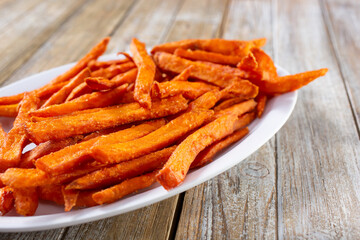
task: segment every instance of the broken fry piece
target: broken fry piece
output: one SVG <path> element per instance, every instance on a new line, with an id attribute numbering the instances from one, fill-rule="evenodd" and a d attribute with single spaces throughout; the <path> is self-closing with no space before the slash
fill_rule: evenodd
<path id="1" fill-rule="evenodd" d="M 106 78 L 101 77 L 93 78 L 95 77 L 88 78 L 86 79 L 86 83 L 88 87 L 94 90 L 109 90 L 116 87 L 127 83 L 131 83 L 135 82 L 137 74 L 137 68 L 134 68 L 124 73 L 118 75 L 114 77 L 110 80 Z"/>
<path id="2" fill-rule="evenodd" d="M 2 216 L 9 212 L 14 206 L 14 202 L 13 189 L 7 186 L 5 187 L 0 188 L 0 216 Z"/>
<path id="3" fill-rule="evenodd" d="M 17 213 L 24 216 L 30 216 L 34 215 L 38 206 L 38 194 L 36 188 L 20 188 L 18 189 L 14 189 L 14 193 L 13 191 L 15 202 L 15 208 Z"/>
<path id="4" fill-rule="evenodd" d="M 156 67 L 155 63 L 152 59 L 147 53 L 144 42 L 143 44 L 134 37 L 130 45 L 130 50 L 133 55 L 133 59 L 135 63 L 138 68 L 138 72 L 137 77 L 135 82 L 134 99 L 142 106 L 146 108 L 151 108 L 151 101 L 150 92 L 155 75 Z"/>

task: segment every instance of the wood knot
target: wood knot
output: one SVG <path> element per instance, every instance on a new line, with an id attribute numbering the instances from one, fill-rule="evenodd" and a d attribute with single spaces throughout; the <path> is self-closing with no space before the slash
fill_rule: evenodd
<path id="1" fill-rule="evenodd" d="M 263 178 L 267 176 L 270 172 L 268 168 L 264 165 L 260 163 L 254 162 L 249 162 L 251 163 L 247 163 L 242 169 L 243 176 L 244 175 L 246 175 L 252 177 L 259 178 Z"/>

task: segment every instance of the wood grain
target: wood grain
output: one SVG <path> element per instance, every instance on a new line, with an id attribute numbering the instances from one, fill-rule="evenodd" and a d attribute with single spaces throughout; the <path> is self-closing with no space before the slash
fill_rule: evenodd
<path id="1" fill-rule="evenodd" d="M 279 35 L 278 47 L 279 64 L 293 73 L 327 66 L 330 70 L 324 78 L 317 80 L 300 91 L 297 105 L 290 119 L 279 133 L 277 138 L 278 150 L 278 213 L 279 239 L 303 238 L 308 239 L 355 239 L 360 237 L 360 208 L 359 195 L 360 191 L 359 158 L 359 141 L 355 124 L 343 81 L 325 25 L 320 6 L 318 2 L 304 0 L 300 1 L 279 1 L 278 8 L 278 28 L 287 33 Z"/>
<path id="2" fill-rule="evenodd" d="M 243 238 L 256 239 L 276 239 L 276 175 L 274 138 L 254 154 L 243 162 L 215 178 L 199 186 L 192 189 L 186 193 L 176 237 L 178 239 L 239 239 Z M 274 28 L 273 23 L 273 8 L 272 1 L 231 1 L 222 27 L 223 37 L 229 39 L 249 39 L 263 37 L 269 38 L 265 50 L 270 53 L 274 53 L 272 32 Z"/>
<path id="3" fill-rule="evenodd" d="M 35 1 L 16 1 L 2 9 L 2 10 L 6 9 L 6 13 L 0 14 L 1 16 L 5 15 L 4 19 L 0 20 L 0 27 L 6 26 L 5 30 L 0 32 L 0 72 L 2 73 L 0 76 L 0 83 L 4 82 L 10 75 L 26 61 L 30 58 L 33 53 L 47 40 L 56 29 L 80 7 L 84 0 L 76 1 L 67 0 L 65 1 Z M 23 18 L 24 14 L 28 17 Z"/>

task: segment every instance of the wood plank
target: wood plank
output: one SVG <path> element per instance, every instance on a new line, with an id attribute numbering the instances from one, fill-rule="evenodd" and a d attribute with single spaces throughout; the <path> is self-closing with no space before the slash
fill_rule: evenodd
<path id="1" fill-rule="evenodd" d="M 86 53 L 99 41 L 104 37 L 108 36 L 122 19 L 133 2 L 124 0 L 118 1 L 91 1 L 81 7 L 70 19 L 60 26 L 54 26 L 57 30 L 46 43 L 42 45 L 40 49 L 28 59 L 28 61 L 7 80 L 6 84 L 16 81 L 30 75 L 58 66 L 71 62 L 76 61 Z M 60 5 L 64 3 L 56 1 Z"/>
<path id="2" fill-rule="evenodd" d="M 57 229 L 44 231 L 40 231 L 24 233 L 0 233 L 0 239 L 3 240 L 29 240 L 34 240 L 43 239 L 47 240 L 48 239 L 59 240 L 63 239 L 63 236 L 66 230 L 65 228 L 60 228 L 62 229 Z"/>
<path id="3" fill-rule="evenodd" d="M 250 157 L 238 165 L 215 178 L 199 186 L 192 189 L 186 193 L 182 212 L 176 237 L 178 239 L 238 239 L 242 238 L 257 239 L 276 239 L 276 174 L 274 138 Z M 223 32 L 223 37 L 229 39 L 249 39 L 263 37 L 269 38 L 265 50 L 270 53 L 274 53 L 273 44 L 274 40 L 272 36 L 274 27 L 272 1 L 231 1 L 223 29 L 217 32 Z"/>
<path id="4" fill-rule="evenodd" d="M 298 102 L 291 118 L 279 133 L 277 138 L 278 152 L 278 227 L 279 239 L 294 239 L 298 238 L 315 239 L 357 239 L 360 235 L 360 185 L 359 162 L 358 158 L 360 146 L 355 123 L 344 85 L 324 21 L 319 3 L 310 0 L 292 1 L 280 0 L 278 4 L 279 56 L 278 63 L 292 73 L 323 67 L 331 68 L 327 75 L 302 89 L 299 93 Z M 351 15 L 342 15 L 346 18 Z"/>
<path id="5" fill-rule="evenodd" d="M 357 124 L 358 130 L 360 123 L 360 82 L 357 80 L 360 79 L 360 64 L 358 57 L 360 54 L 360 48 L 357 42 L 359 41 L 360 35 L 360 27 L 358 23 L 360 20 L 360 2 L 356 1 L 349 1 L 347 2 L 330 0 L 332 1 L 321 1 L 326 24 L 328 29 L 341 72 L 342 76 L 345 80 L 345 84 Z"/>
<path id="6" fill-rule="evenodd" d="M 2 30 L 0 33 L 0 72 L 2 73 L 0 77 L 0 83 L 4 82 L 10 75 L 26 61 L 27 61 L 34 52 L 50 37 L 53 32 L 83 4 L 85 0 L 77 1 L 65 0 L 67 1 L 30 1 L 27 3 L 16 1 L 11 6 L 5 6 L 1 11 L 6 11 L 5 18 L 0 21 L 0 26 L 3 25 Z M 21 17 L 25 15 L 26 13 L 26 17 Z"/>

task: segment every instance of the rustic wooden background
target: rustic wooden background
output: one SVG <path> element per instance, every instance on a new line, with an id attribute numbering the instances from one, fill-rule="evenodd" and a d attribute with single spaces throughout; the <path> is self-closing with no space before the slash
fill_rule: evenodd
<path id="1" fill-rule="evenodd" d="M 60 1 L 26 0 L 0 0 L 0 82 L 5 85 L 35 73 L 77 60 L 105 35 L 113 37 L 108 52 L 126 50 L 132 37 L 137 37 L 151 46 L 159 43 L 187 38 L 207 38 L 248 39 L 265 37 L 269 40 L 265 48 L 277 63 L 292 73 L 325 67 L 330 69 L 327 75 L 301 90 L 295 109 L 289 120 L 276 136 L 250 157 L 240 164 L 215 178 L 180 195 L 139 210 L 100 221 L 54 230 L 26 233 L 0 233 L 0 239 L 237 239 L 245 238 L 252 239 L 360 239 L 360 233 L 360 145 L 359 138 L 360 100 L 360 2 L 356 0 L 170 0 L 64 0 Z"/>

